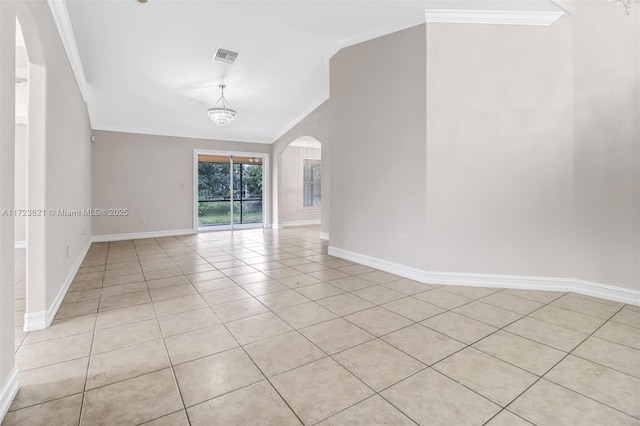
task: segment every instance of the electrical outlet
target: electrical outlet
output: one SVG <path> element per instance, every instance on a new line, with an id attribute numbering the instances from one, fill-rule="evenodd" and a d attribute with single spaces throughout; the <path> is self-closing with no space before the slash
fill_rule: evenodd
<path id="1" fill-rule="evenodd" d="M 400 236 L 399 244 L 401 248 L 405 248 L 407 244 L 406 240 L 406 236 L 405 235 L 401 235 L 403 236 Z"/>
<path id="2" fill-rule="evenodd" d="M 68 244 L 66 247 L 66 257 L 69 258 L 70 254 L 70 248 Z"/>
<path id="3" fill-rule="evenodd" d="M 146 224 L 146 218 L 145 216 L 141 216 L 140 219 L 140 223 L 142 224 Z"/>

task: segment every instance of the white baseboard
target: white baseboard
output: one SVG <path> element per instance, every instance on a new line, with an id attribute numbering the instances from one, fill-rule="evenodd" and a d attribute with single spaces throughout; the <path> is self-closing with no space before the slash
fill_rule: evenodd
<path id="1" fill-rule="evenodd" d="M 47 311 L 40 311 L 33 313 L 25 313 L 24 317 L 24 321 L 23 330 L 26 331 L 32 331 L 44 329 L 48 326 L 47 321 Z"/>
<path id="2" fill-rule="evenodd" d="M 134 233 L 102 235 L 94 235 L 92 238 L 92 242 L 104 242 L 117 241 L 141 239 L 169 237 L 174 236 L 191 235 L 197 233 L 192 229 L 182 229 L 178 230 L 158 231 Z"/>
<path id="3" fill-rule="evenodd" d="M 414 268 L 387 261 L 361 254 L 338 248 L 330 246 L 328 248 L 328 254 L 332 256 L 341 258 L 350 261 L 374 268 L 397 275 L 417 281 L 424 282 L 423 279 L 424 271 Z"/>
<path id="4" fill-rule="evenodd" d="M 14 244 L 14 248 L 17 249 L 22 249 L 27 247 L 27 242 L 25 241 L 15 241 Z"/>
<path id="5" fill-rule="evenodd" d="M 619 302 L 640 306 L 640 291 L 577 279 L 569 278 L 540 277 L 505 275 L 443 272 L 427 271 L 395 263 L 334 247 L 329 246 L 327 254 L 421 282 L 433 284 L 475 286 L 536 290 L 573 292 Z"/>
<path id="6" fill-rule="evenodd" d="M 637 306 L 640 306 L 640 291 L 614 286 L 577 279 L 573 279 L 574 289 L 571 291 L 586 295 L 610 300 L 629 304 Z"/>
<path id="7" fill-rule="evenodd" d="M 3 420 L 10 407 L 12 402 L 16 395 L 19 389 L 18 373 L 18 369 L 14 367 L 0 389 L 0 424 Z"/>
<path id="8" fill-rule="evenodd" d="M 329 241 L 329 233 L 320 233 L 320 239 L 324 241 Z"/>
<path id="9" fill-rule="evenodd" d="M 65 297 L 86 255 L 90 248 L 92 242 L 90 238 L 87 242 L 85 246 L 76 260 L 62 287 L 50 307 L 45 311 L 43 311 L 25 314 L 24 319 L 24 331 L 29 331 L 40 330 L 49 327 L 53 321 L 57 312 Z"/>
<path id="10" fill-rule="evenodd" d="M 305 226 L 316 225 L 320 225 L 320 219 L 312 219 L 310 220 L 302 220 L 294 221 L 282 222 L 280 223 L 280 227 L 284 227 Z"/>

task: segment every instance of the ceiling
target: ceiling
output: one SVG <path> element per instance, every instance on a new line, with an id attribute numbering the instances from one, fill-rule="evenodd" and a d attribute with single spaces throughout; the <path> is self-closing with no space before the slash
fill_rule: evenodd
<path id="1" fill-rule="evenodd" d="M 329 59 L 339 48 L 425 22 L 425 10 L 430 3 L 452 4 L 445 1 L 372 1 L 358 0 L 336 1 L 282 1 L 150 0 L 144 4 L 134 0 L 48 0 L 66 7 L 70 22 L 67 37 L 62 33 L 68 53 L 70 41 L 77 46 L 78 59 L 75 68 L 83 70 L 83 89 L 94 129 L 249 142 L 271 143 L 329 97 Z M 231 107 L 238 111 L 238 121 L 222 131 L 206 118 L 206 112 L 221 95 L 217 86 L 226 83 L 225 95 Z M 217 46 L 241 53 L 233 66 L 211 60 Z M 380 52 L 380 60 L 384 60 L 384 52 Z"/>

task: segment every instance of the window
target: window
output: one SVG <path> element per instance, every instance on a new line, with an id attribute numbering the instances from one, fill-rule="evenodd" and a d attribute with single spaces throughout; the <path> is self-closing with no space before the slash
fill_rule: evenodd
<path id="1" fill-rule="evenodd" d="M 303 207 L 321 207 L 321 160 L 316 160 L 304 159 L 304 169 L 303 174 L 304 184 Z"/>

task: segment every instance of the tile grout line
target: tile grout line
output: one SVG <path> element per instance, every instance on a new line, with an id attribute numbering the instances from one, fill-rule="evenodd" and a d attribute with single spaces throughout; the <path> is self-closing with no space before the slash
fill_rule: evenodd
<path id="1" fill-rule="evenodd" d="M 304 426 L 304 423 L 297 413 L 293 409 L 280 393 L 262 370 L 248 353 L 242 344 L 238 340 L 234 334 L 228 328 L 225 323 L 221 321 L 215 311 L 213 313 L 220 323 L 234 340 L 235 340 L 238 347 L 232 349 L 241 349 L 245 355 L 252 363 L 281 399 L 285 403 L 289 409 Z M 194 405 L 198 405 L 203 403 L 217 398 L 223 395 L 222 394 L 207 400 L 206 400 Z M 245 387 L 247 387 L 260 382 L 257 382 L 246 385 Z M 239 389 L 235 389 L 227 393 L 230 393 Z"/>
<path id="2" fill-rule="evenodd" d="M 85 380 L 83 388 L 81 401 L 79 413 L 78 418 L 78 425 L 82 424 L 83 417 L 85 410 L 85 403 L 87 388 L 87 384 L 89 377 L 89 373 L 91 368 L 93 355 L 93 349 L 95 342 L 96 329 L 97 325 L 99 308 L 102 300 L 102 290 L 104 287 L 104 282 L 109 251 L 111 244 L 109 243 L 107 247 L 103 272 L 102 285 L 100 289 L 98 300 L 97 311 L 96 310 L 94 325 L 92 334 L 91 343 L 89 347 L 89 351 L 87 363 L 87 367 L 85 373 Z M 91 246 L 89 250 L 90 252 Z"/>
<path id="3" fill-rule="evenodd" d="M 480 338 L 469 344 L 460 341 L 450 336 L 446 336 L 452 339 L 458 341 L 466 346 L 448 355 L 428 366 L 429 368 L 453 381 L 461 386 L 478 395 L 484 399 L 494 404 L 500 408 L 496 414 L 487 420 L 487 422 L 502 412 L 506 407 L 501 405 L 490 399 L 486 396 L 481 394 L 477 391 L 470 388 L 466 385 L 438 370 L 432 367 L 435 365 L 471 347 L 475 344 L 497 333 L 502 330 L 506 327 L 513 323 L 518 321 L 528 315 L 527 314 L 499 328 L 494 326 L 491 326 L 497 329 L 491 333 Z M 458 313 L 453 311 L 453 310 L 480 300 L 484 298 L 503 291 L 507 289 L 502 289 L 489 295 L 483 296 L 478 299 L 473 300 L 461 305 L 454 307 L 434 316 L 438 316 L 449 312 Z M 514 365 L 494 356 L 490 354 L 486 354 L 498 360 L 509 364 L 521 370 L 526 371 L 520 367 Z M 420 323 L 420 324 L 433 331 L 442 334 L 440 331 L 436 330 L 424 325 Z M 542 309 L 545 305 L 539 307 L 530 313 L 534 312 L 539 309 Z M 405 380 L 414 375 L 420 373 L 418 372 L 402 380 Z M 380 391 L 382 392 L 390 388 L 390 386 Z M 475 321 L 479 321 L 472 318 L 471 319 Z M 486 352 L 480 351 L 484 354 Z M 387 400 L 390 404 L 392 402 Z M 546 304 L 553 302 L 551 301 Z M 384 398 L 381 394 L 380 396 Z"/>
<path id="4" fill-rule="evenodd" d="M 539 382 L 543 379 L 549 381 L 544 377 L 556 367 L 563 361 L 568 357 L 579 347 L 587 340 L 592 337 L 594 333 L 602 327 L 609 320 L 607 320 L 585 338 L 579 343 L 570 351 L 568 352 L 558 361 L 534 382 L 509 402 L 501 411 L 506 410 L 516 401 L 530 389 Z M 570 391 L 583 396 L 591 400 L 620 412 L 621 411 L 609 406 L 602 402 L 589 397 L 573 390 L 569 389 Z M 619 310 L 612 314 L 610 320 Z M 624 308 L 621 306 L 620 310 Z"/>
<path id="5" fill-rule="evenodd" d="M 248 345 L 268 340 L 272 338 L 278 337 L 288 333 L 294 332 L 301 336 L 311 343 L 315 347 L 326 355 L 322 358 L 311 361 L 302 365 L 300 365 L 286 371 L 281 372 L 273 376 L 274 377 L 290 372 L 303 367 L 310 364 L 327 358 L 331 359 L 347 371 L 350 375 L 358 380 L 365 386 L 371 390 L 374 394 L 373 396 L 377 393 L 372 389 L 358 377 L 354 375 L 351 371 L 347 369 L 343 366 L 336 360 L 330 355 L 321 348 L 311 341 L 302 333 L 299 330 L 292 327 L 292 330 L 264 339 L 253 342 L 246 344 Z M 260 372 L 273 389 L 296 417 L 300 422 L 301 424 L 305 424 L 296 412 L 290 405 L 289 403 L 273 384 L 270 379 L 259 366 L 246 350 L 244 346 L 236 338 L 226 326 L 226 323 L 221 321 L 221 323 L 229 333 L 236 341 L 245 354 L 251 361 L 254 365 Z M 269 312 L 273 314 L 283 322 L 288 323 L 284 319 L 280 318 L 274 310 L 265 305 Z M 209 400 L 215 399 L 223 395 L 219 395 Z M 261 302 L 256 297 L 253 298 Z M 345 408 L 346 409 L 350 408 L 352 405 Z M 214 315 L 218 316 L 214 311 Z M 219 316 L 217 320 L 220 320 Z M 230 393 L 236 390 L 228 392 Z M 356 404 L 360 402 L 359 400 Z M 325 420 L 322 419 L 318 421 Z"/>
<path id="6" fill-rule="evenodd" d="M 290 407 L 288 403 L 284 398 L 277 390 L 268 377 L 264 373 L 247 352 L 245 349 L 245 346 L 281 336 L 287 333 L 291 333 L 296 332 L 298 336 L 301 336 L 311 343 L 315 347 L 319 349 L 326 356 L 320 359 L 326 358 L 330 358 L 339 365 L 347 371 L 352 376 L 359 380 L 363 385 L 372 390 L 374 394 L 362 400 L 355 403 L 348 407 L 341 410 L 340 412 L 344 411 L 355 405 L 376 395 L 378 395 L 385 390 L 405 380 L 414 375 L 426 370 L 430 369 L 434 365 L 451 356 L 457 353 L 494 334 L 499 331 L 503 330 L 508 333 L 513 334 L 503 329 L 504 328 L 526 317 L 530 317 L 530 314 L 549 305 L 555 301 L 563 297 L 573 293 L 564 293 L 555 299 L 550 301 L 525 315 L 518 313 L 518 315 L 522 315 L 521 317 L 501 327 L 497 327 L 496 326 L 497 330 L 469 344 L 462 342 L 465 346 L 458 351 L 445 357 L 430 365 L 422 363 L 423 362 L 415 358 L 411 355 L 396 347 L 383 339 L 383 337 L 401 330 L 408 327 L 418 324 L 428 329 L 433 330 L 421 323 L 422 321 L 426 321 L 426 319 L 430 318 L 450 312 L 453 312 L 457 314 L 470 319 L 471 320 L 486 324 L 495 327 L 491 324 L 488 324 L 481 320 L 476 319 L 468 316 L 462 313 L 456 312 L 453 310 L 463 306 L 478 301 L 478 303 L 482 299 L 491 295 L 483 296 L 479 298 L 473 298 L 468 302 L 462 305 L 457 306 L 453 308 L 447 309 L 445 311 L 435 315 L 430 316 L 423 320 L 419 321 L 415 321 L 410 318 L 406 318 L 411 322 L 411 324 L 389 332 L 379 336 L 373 334 L 373 339 L 368 340 L 353 347 L 348 348 L 335 353 L 330 355 L 325 352 L 322 348 L 317 347 L 308 337 L 299 331 L 304 328 L 297 329 L 290 324 L 279 315 L 276 311 L 265 305 L 267 312 L 275 315 L 280 320 L 289 325 L 293 329 L 283 333 L 277 334 L 264 339 L 261 339 L 255 342 L 247 343 L 247 345 L 241 345 L 227 327 L 225 322 L 220 321 L 220 325 L 224 326 L 227 331 L 236 341 L 245 354 L 253 363 L 269 383 L 279 396 L 297 417 L 297 413 Z M 344 366 L 337 360 L 333 356 L 367 343 L 372 342 L 378 340 L 391 346 L 395 349 L 404 354 L 419 362 L 426 366 L 413 374 L 402 379 L 377 392 L 372 389 L 357 376 Z M 565 359 L 577 349 L 581 345 L 588 339 L 594 336 L 597 331 L 605 325 L 618 313 L 625 308 L 626 304 L 624 304 L 614 313 L 597 328 L 569 352 L 559 361 L 542 375 L 538 377 L 536 381 L 524 391 L 515 398 L 508 404 L 503 407 L 496 415 L 507 409 L 507 407 L 513 403 L 517 399 L 532 386 L 540 380 L 540 379 L 544 378 L 547 380 L 544 376 L 556 366 Z M 336 318 L 331 319 L 310 325 L 309 327 L 326 322 L 334 320 L 339 318 L 349 322 L 349 323 L 362 330 L 368 333 L 370 333 L 366 330 L 351 321 L 345 317 L 376 307 L 379 307 L 391 313 L 399 316 L 405 318 L 403 315 L 392 311 L 381 305 L 386 304 L 392 301 L 386 301 L 386 302 L 375 304 L 375 303 L 371 306 L 358 311 L 351 312 L 345 315 L 337 315 Z M 87 372 L 85 376 L 85 390 L 83 393 L 83 400 L 81 405 L 80 420 L 82 417 L 82 410 L 84 406 L 84 394 L 86 391 L 86 385 L 88 378 L 88 369 L 89 371 L 93 350 L 93 344 L 95 338 L 95 334 L 97 329 L 97 311 L 96 316 L 96 321 L 94 324 L 94 329 L 92 338 L 91 349 L 87 368 Z M 300 295 L 306 298 L 306 296 L 298 291 L 301 288 L 307 287 L 311 285 L 322 284 L 327 284 L 331 285 L 330 281 L 321 281 L 315 284 L 309 284 L 304 286 L 296 287 L 291 287 L 267 275 L 268 280 L 274 280 L 279 283 L 287 287 L 287 290 L 281 290 L 284 291 L 291 290 Z M 192 247 L 197 247 L 197 244 L 188 245 L 181 241 L 180 239 L 176 238 L 176 241 L 180 242 L 182 246 L 194 253 L 199 257 L 203 259 L 217 271 L 223 272 L 205 258 L 196 250 Z M 182 402 L 186 413 L 186 406 L 183 399 L 182 394 L 177 383 L 177 380 L 174 369 L 173 371 L 174 366 L 170 359 L 170 358 L 166 344 L 165 337 L 171 337 L 169 336 L 164 336 L 161 330 L 163 342 L 165 349 L 166 354 L 169 359 L 170 365 L 172 369 L 174 380 L 181 396 Z M 227 253 L 238 261 L 240 262 L 244 262 L 243 259 L 250 259 L 254 257 L 236 257 L 236 254 L 241 253 L 247 253 L 241 249 L 234 250 L 227 247 L 228 251 Z M 282 308 L 282 309 L 286 309 L 290 307 L 294 307 L 306 303 L 314 303 L 318 306 L 322 307 L 324 309 L 328 309 L 318 303 L 318 299 L 319 300 L 325 299 L 334 296 L 329 296 L 316 299 L 310 299 L 298 304 L 296 304 Z M 233 280 L 234 277 L 240 276 L 245 274 L 229 276 L 225 275 L 226 277 L 234 281 L 236 287 L 233 288 L 241 288 L 244 292 L 244 286 L 238 283 Z M 554 305 L 556 308 L 583 315 L 592 316 L 571 309 L 559 306 Z M 295 370 L 318 360 L 315 360 L 288 370 L 278 373 L 278 375 L 283 374 L 287 372 Z M 154 310 L 156 322 L 161 331 L 159 321 L 153 300 L 149 300 L 151 305 Z M 268 260 L 271 261 L 278 262 L 277 258 L 276 260 L 277 255 L 267 255 L 253 251 L 256 253 L 266 259 L 272 256 L 274 260 Z M 390 288 L 385 285 L 390 283 L 382 283 L 382 284 L 370 282 L 372 285 L 365 288 L 369 288 L 377 286 L 381 286 L 396 291 L 392 288 Z M 522 368 L 503 360 L 496 356 L 487 353 L 487 355 L 520 369 Z M 100 295 L 98 299 L 98 311 L 101 302 L 102 296 L 102 290 L 104 287 L 104 278 L 105 274 L 103 270 L 103 285 L 101 288 Z M 404 299 L 415 296 L 415 294 L 406 294 L 401 292 L 402 296 L 399 298 L 393 300 L 399 300 Z M 360 298 L 360 296 L 352 293 L 362 289 L 358 289 L 350 291 L 345 291 L 340 288 L 343 292 L 339 294 L 350 294 Z M 258 297 L 265 295 L 255 295 L 248 293 L 251 295 L 247 299 L 251 298 L 264 305 Z M 219 318 L 213 309 L 213 306 L 210 306 L 207 302 L 206 306 L 213 314 L 219 321 Z M 168 254 L 168 253 L 163 245 L 155 239 L 154 239 L 171 260 L 172 256 Z M 333 271 L 333 270 L 341 272 L 338 268 L 346 267 L 348 266 L 337 266 L 335 267 L 327 267 L 329 271 Z M 132 241 L 138 259 L 138 263 L 141 267 L 140 257 L 134 242 Z M 547 345 L 528 338 L 526 337 L 515 334 L 516 336 L 547 346 Z M 510 296 L 525 300 L 532 302 L 537 302 L 537 301 L 519 297 L 519 296 L 509 294 Z M 144 281 L 148 292 L 151 290 L 146 282 L 146 277 L 144 274 L 144 270 L 142 270 L 142 274 L 145 279 Z M 211 246 L 211 249 L 226 251 L 218 248 L 210 242 L 206 242 Z M 291 249 L 295 246 L 286 249 L 292 251 L 284 251 L 284 253 L 290 253 L 292 254 L 296 252 L 295 249 Z M 174 314 L 178 314 L 204 308 L 205 307 L 200 307 L 202 308 L 197 308 L 179 312 Z M 181 276 L 185 277 L 186 275 L 176 264 L 173 260 L 172 261 L 180 271 Z M 305 273 L 301 271 L 297 271 L 302 275 L 313 276 L 309 274 L 314 273 L 314 272 Z M 210 399 L 214 399 L 218 397 L 235 391 L 244 387 L 239 388 L 224 394 L 222 394 Z M 233 321 L 246 319 L 257 316 L 255 315 L 251 315 L 244 318 L 240 318 Z M 323 265 L 319 262 L 328 262 L 331 260 L 321 260 L 317 261 L 310 261 Z M 202 298 L 203 292 L 195 288 L 197 294 Z M 344 278 L 353 277 L 360 277 L 358 275 L 354 275 L 347 273 L 348 276 Z M 500 289 L 491 294 L 495 294 L 509 289 Z M 421 293 L 423 293 L 434 290 L 441 287 L 435 287 L 425 291 Z M 256 271 L 265 275 L 264 271 L 254 268 Z M 557 324 L 551 323 L 543 320 L 539 320 L 556 326 L 560 326 Z M 489 305 L 498 309 L 505 309 L 499 306 Z M 309 248 L 305 248 L 304 245 L 300 245 L 305 251 L 310 250 Z M 292 266 L 286 265 L 286 267 L 294 269 L 297 265 Z M 448 378 L 463 386 L 468 389 L 470 389 L 458 382 L 453 379 Z M 316 256 L 324 255 L 328 256 L 325 252 L 323 255 L 322 251 Z M 471 390 L 486 399 L 489 399 L 475 391 Z M 189 282 L 190 287 L 195 287 L 194 283 Z M 337 412 L 330 415 L 329 417 L 335 416 L 339 412 Z M 138 322 L 141 320 L 135 320 L 127 324 Z M 242 247 L 242 242 L 238 243 L 238 247 Z M 600 403 L 606 405 L 592 398 L 586 397 Z M 447 376 L 439 371 L 434 369 L 434 371 L 438 371 L 438 373 Z M 326 246 L 321 244 L 320 248 L 324 247 L 326 250 Z M 268 293 L 266 294 L 277 294 L 278 292 Z M 211 354 L 207 355 L 202 357 L 202 358 L 213 355 Z M 456 295 L 458 293 L 453 292 L 448 292 Z M 398 410 L 405 415 L 406 415 L 402 410 Z M 305 256 L 299 256 L 302 258 L 306 258 L 306 254 Z M 253 268 L 251 264 L 247 264 L 248 266 Z M 603 340 L 609 341 L 609 340 L 603 337 Z M 127 307 L 136 306 L 140 306 L 138 305 L 132 305 Z M 434 332 L 441 333 L 435 329 Z M 273 248 L 273 243 L 269 246 Z M 186 363 L 194 360 L 190 360 L 185 362 Z M 109 248 L 111 247 L 111 243 L 109 243 Z M 252 252 L 252 249 L 246 249 Z M 422 301 L 424 303 L 428 303 L 430 302 Z M 413 298 L 416 300 L 420 300 L 421 299 Z M 103 311 L 104 312 L 108 312 L 111 310 Z M 253 283 L 244 285 L 252 285 Z M 191 330 L 188 332 L 195 331 L 196 330 Z M 616 342 L 612 342 L 612 343 L 620 344 Z M 575 391 L 569 389 L 570 391 L 575 392 Z M 625 374 L 629 375 L 623 372 L 619 372 Z M 578 392 L 575 393 L 583 395 Z M 382 395 L 379 396 L 384 399 Z M 174 413 L 172 413 L 166 414 L 170 415 Z M 363 273 L 359 275 L 367 274 Z M 120 285 L 126 285 L 125 283 Z M 448 291 L 445 288 L 444 291 Z M 22 346 L 22 342 L 19 347 Z M 486 353 L 480 350 L 482 353 Z M 216 352 L 217 354 L 222 352 Z M 615 369 L 611 370 L 619 371 Z M 143 374 L 149 374 L 148 372 Z M 561 385 L 557 386 L 565 387 Z M 126 262 L 120 262 L 123 263 L 128 263 Z M 366 300 L 370 303 L 367 299 L 363 299 Z M 76 318 L 74 317 L 68 317 L 71 318 Z M 185 334 L 183 333 L 177 333 L 180 334 Z M 597 363 L 593 362 L 596 364 L 601 365 Z M 294 256 L 292 259 L 296 258 Z M 232 301 L 227 303 L 232 303 Z M 634 377 L 636 376 L 628 375 Z M 496 404 L 499 406 L 501 404 Z M 113 350 L 120 349 L 118 348 Z M 183 256 L 187 256 L 186 254 Z M 26 335 L 24 341 L 26 339 Z M 107 351 L 106 353 L 111 351 Z M 536 376 L 538 375 L 534 373 Z M 164 417 L 167 415 L 160 417 Z M 152 421 L 156 419 L 152 419 Z M 106 269 L 106 262 L 105 267 Z M 188 419 L 188 413 L 187 416 Z"/>
<path id="7" fill-rule="evenodd" d="M 169 363 L 169 367 L 171 370 L 174 384 L 180 398 L 182 404 L 182 408 L 185 413 L 186 419 L 187 417 L 187 421 L 191 426 L 191 420 L 188 413 L 183 394 L 180 387 L 175 370 L 166 342 L 165 337 L 160 324 L 155 305 L 152 299 L 151 304 L 154 313 L 158 328 L 159 329 L 165 351 L 165 354 Z M 156 239 L 154 239 L 160 246 L 163 251 L 169 256 L 164 247 L 162 247 Z"/>

